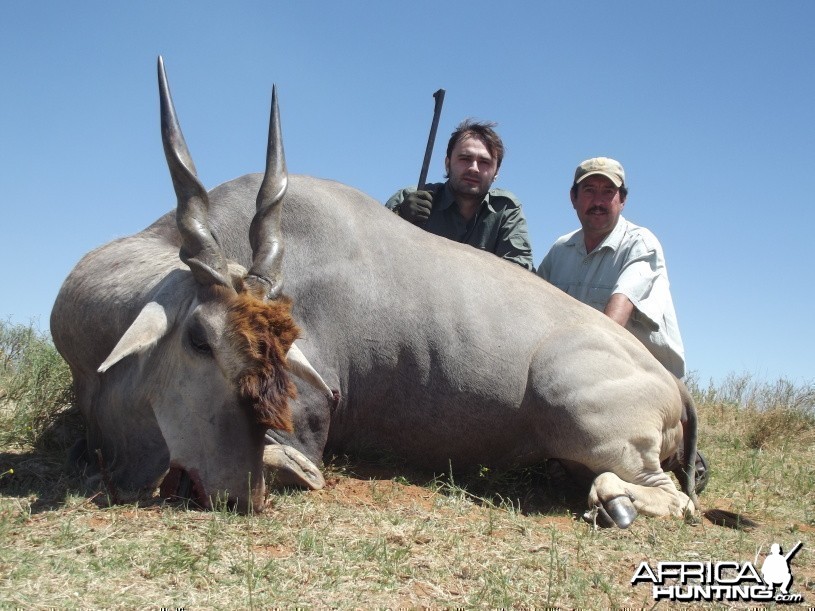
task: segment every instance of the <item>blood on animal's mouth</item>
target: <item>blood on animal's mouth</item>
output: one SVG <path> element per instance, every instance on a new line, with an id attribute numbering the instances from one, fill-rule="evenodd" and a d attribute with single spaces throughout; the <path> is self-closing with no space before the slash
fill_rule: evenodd
<path id="1" fill-rule="evenodd" d="M 173 500 L 181 500 L 190 501 L 202 509 L 211 509 L 211 502 L 202 485 L 196 471 L 189 471 L 178 465 L 171 464 L 169 471 L 165 476 L 160 486 L 160 496 Z"/>

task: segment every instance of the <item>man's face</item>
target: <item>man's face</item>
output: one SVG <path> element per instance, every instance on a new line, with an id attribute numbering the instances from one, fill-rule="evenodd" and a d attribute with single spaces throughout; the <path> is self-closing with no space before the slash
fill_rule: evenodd
<path id="1" fill-rule="evenodd" d="M 572 202 L 584 231 L 587 235 L 596 236 L 604 236 L 609 234 L 615 227 L 625 203 L 625 198 L 621 196 L 620 191 L 609 178 L 602 175 L 591 175 L 578 184 L 576 194 L 570 194 Z"/>
<path id="2" fill-rule="evenodd" d="M 484 198 L 497 175 L 497 161 L 489 152 L 486 146 L 480 139 L 470 136 L 466 136 L 456 143 L 450 157 L 445 158 L 445 167 L 448 173 L 450 186 L 455 194 L 470 197 Z"/>

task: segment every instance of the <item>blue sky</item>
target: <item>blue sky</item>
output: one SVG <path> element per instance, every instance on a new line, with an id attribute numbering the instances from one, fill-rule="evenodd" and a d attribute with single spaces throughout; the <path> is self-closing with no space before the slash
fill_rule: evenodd
<path id="1" fill-rule="evenodd" d="M 585 158 L 606 154 L 623 162 L 631 189 L 624 214 L 632 221 L 650 228 L 663 243 L 689 366 L 703 383 L 743 372 L 771 382 L 781 377 L 807 383 L 815 380 L 812 252 L 815 79 L 815 3 L 810 1 L 654 2 L 523 2 L 242 1 L 37 2 L 0 3 L 0 243 L 7 276 L 0 300 L 0 318 L 47 329 L 50 310 L 63 279 L 82 255 L 97 245 L 142 229 L 176 203 L 160 143 L 155 62 L 163 54 L 182 127 L 203 183 L 209 187 L 263 167 L 271 85 L 278 84 L 288 170 L 343 181 L 384 202 L 396 189 L 417 181 L 432 114 L 434 90 L 447 89 L 429 179 L 441 180 L 446 137 L 465 116 L 495 121 L 508 149 L 497 185 L 515 192 L 525 206 L 536 265 L 557 237 L 578 227 L 567 195 L 575 165 Z"/>

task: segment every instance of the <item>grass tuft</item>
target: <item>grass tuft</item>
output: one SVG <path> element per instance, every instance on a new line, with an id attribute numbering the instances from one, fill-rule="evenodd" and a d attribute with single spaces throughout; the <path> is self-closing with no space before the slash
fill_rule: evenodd
<path id="1" fill-rule="evenodd" d="M 750 376 L 730 374 L 719 387 L 711 384 L 703 391 L 695 380 L 690 380 L 689 387 L 700 409 L 708 415 L 707 423 L 719 426 L 723 430 L 730 426 L 737 433 L 737 443 L 743 443 L 749 448 L 758 450 L 784 446 L 789 443 L 805 445 L 815 443 L 815 383 L 796 385 L 784 377 L 774 382 L 762 382 L 753 380 Z"/>

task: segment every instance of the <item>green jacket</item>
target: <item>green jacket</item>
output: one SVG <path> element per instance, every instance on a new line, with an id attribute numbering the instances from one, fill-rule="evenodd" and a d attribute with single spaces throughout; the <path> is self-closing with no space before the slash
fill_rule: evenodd
<path id="1" fill-rule="evenodd" d="M 501 189 L 491 189 L 485 198 L 477 215 L 468 222 L 462 218 L 455 203 L 454 196 L 447 182 L 428 184 L 425 189 L 433 194 L 433 205 L 430 217 L 421 227 L 431 233 L 490 252 L 534 272 L 533 260 L 526 220 L 519 201 L 511 192 Z M 393 195 L 385 204 L 390 210 L 395 210 L 408 194 L 417 190 L 414 186 L 402 189 Z"/>

